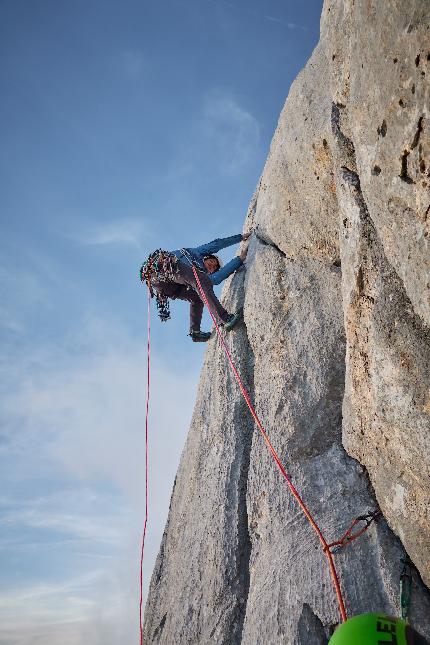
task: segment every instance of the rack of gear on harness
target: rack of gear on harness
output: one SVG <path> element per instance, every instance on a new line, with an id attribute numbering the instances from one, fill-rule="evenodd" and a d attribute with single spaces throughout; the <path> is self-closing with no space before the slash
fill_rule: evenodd
<path id="1" fill-rule="evenodd" d="M 152 299 L 155 294 L 158 315 L 163 323 L 171 318 L 168 298 L 169 297 L 157 292 L 156 285 L 157 283 L 174 281 L 174 276 L 177 272 L 177 258 L 170 253 L 161 249 L 158 249 L 150 254 L 148 258 L 142 265 L 140 271 L 140 278 L 142 282 L 146 282 Z"/>

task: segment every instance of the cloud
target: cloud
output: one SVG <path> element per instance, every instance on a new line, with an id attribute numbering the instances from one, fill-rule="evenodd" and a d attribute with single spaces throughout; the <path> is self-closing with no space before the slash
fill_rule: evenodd
<path id="1" fill-rule="evenodd" d="M 21 616 L 25 620 L 26 616 L 39 616 L 41 624 L 47 619 L 51 620 L 55 619 L 55 614 L 59 606 L 72 595 L 74 602 L 63 609 L 63 621 L 67 618 L 74 618 L 81 613 L 80 608 L 87 608 L 89 603 L 85 598 L 85 590 L 92 586 L 101 573 L 97 571 L 70 579 L 66 582 L 31 585 L 22 590 L 18 590 L 0 595 L 0 615 L 8 610 L 12 610 L 18 606 L 28 606 L 28 612 L 22 612 Z M 5 625 L 4 620 L 0 624 Z M 49 600 L 49 604 L 45 601 Z"/>
<path id="2" fill-rule="evenodd" d="M 190 202 L 189 193 L 195 191 L 193 176 L 204 173 L 211 182 L 235 179 L 253 169 L 257 173 L 261 158 L 261 143 L 260 124 L 253 114 L 239 103 L 228 91 L 213 89 L 207 93 L 202 102 L 196 105 L 182 131 L 182 137 L 177 146 L 175 155 L 169 158 L 166 169 L 157 180 L 159 188 L 168 185 L 169 189 L 162 192 L 165 197 L 164 210 L 176 213 L 189 207 Z"/>
<path id="3" fill-rule="evenodd" d="M 307 28 L 299 25 L 295 23 L 283 20 L 283 19 L 269 15 L 265 15 L 264 18 L 268 21 L 277 23 L 291 30 L 297 30 L 295 29 L 303 30 L 307 31 Z"/>
<path id="4" fill-rule="evenodd" d="M 96 645 L 115 645 L 138 638 L 139 552 L 144 510 L 144 453 L 146 370 L 146 356 L 140 340 L 131 339 L 123 329 L 94 318 L 67 339 L 67 344 L 41 346 L 19 361 L 12 361 L 8 386 L 1 398 L 7 442 L 0 445 L 0 466 L 3 476 L 1 511 L 5 520 L 0 535 L 0 555 L 5 558 L 0 589 L 0 643 L 7 645 L 41 644 Z M 197 373 L 188 369 L 184 374 L 179 364 L 177 372 L 155 356 L 153 360 L 150 429 L 150 523 L 145 552 L 144 585 L 147 589 L 164 526 L 173 481 L 194 404 Z M 19 562 L 19 569 L 29 574 L 35 561 L 46 562 L 46 570 L 37 580 L 9 578 L 7 562 Z M 24 496 L 13 493 L 17 486 L 26 491 Z"/>
<path id="5" fill-rule="evenodd" d="M 0 304 L 0 331 L 6 336 L 16 336 L 23 335 L 29 325 L 30 312 L 42 309 L 48 311 L 53 310 L 52 289 L 61 286 L 60 269 L 58 263 L 42 260 L 33 252 L 25 253 L 25 262 L 22 258 L 24 254 L 22 248 L 12 249 L 8 258 L 4 253 L 0 259 L 0 289 L 4 295 L 4 302 Z M 6 347 L 1 354 L 4 355 Z"/>
<path id="6" fill-rule="evenodd" d="M 278 17 L 263 14 L 253 9 L 245 7 L 241 5 L 234 4 L 225 0 L 206 0 L 215 5 L 224 7 L 237 12 L 245 13 L 248 15 L 258 19 L 259 20 L 263 19 L 269 22 L 274 22 L 279 24 L 291 30 L 299 29 L 305 31 L 309 30 L 305 27 Z"/>
<path id="7" fill-rule="evenodd" d="M 17 529 L 24 537 L 31 530 L 31 534 L 36 533 L 32 529 L 40 530 L 49 535 L 67 536 L 68 540 L 86 541 L 95 541 L 113 545 L 117 544 L 124 532 L 126 524 L 130 521 L 130 510 L 122 507 L 117 508 L 114 504 L 119 501 L 113 495 L 110 499 L 106 492 L 103 497 L 90 489 L 80 486 L 79 489 L 68 490 L 64 489 L 56 493 L 40 497 L 18 498 L 0 498 L 0 510 L 4 527 Z M 103 507 L 109 499 L 112 505 L 109 509 Z"/>
<path id="8" fill-rule="evenodd" d="M 22 322 L 15 317 L 12 312 L 8 310 L 4 305 L 0 305 L 0 326 L 4 328 L 5 331 L 10 332 L 14 334 L 21 334 L 24 329 Z"/>
<path id="9" fill-rule="evenodd" d="M 81 243 L 88 245 L 102 245 L 121 244 L 134 246 L 140 250 L 144 242 L 152 236 L 152 232 L 145 217 L 139 218 L 130 218 L 118 219 L 98 225 L 88 226 L 83 230 L 78 233 L 74 232 L 71 236 Z"/>
<path id="10" fill-rule="evenodd" d="M 217 154 L 220 170 L 228 174 L 237 174 L 242 171 L 255 159 L 260 141 L 260 127 L 256 118 L 235 100 L 229 96 L 214 92 L 207 97 L 204 108 L 202 126 L 202 130 L 211 150 L 211 156 L 214 152 Z"/>
<path id="11" fill-rule="evenodd" d="M 115 573 L 111 574 L 97 570 L 85 575 L 72 578 L 66 583 L 54 583 L 27 587 L 24 592 L 0 594 L 0 644 L 5 645 L 57 645 L 61 643 L 65 645 L 117 645 L 122 642 L 127 643 L 137 642 L 139 633 L 137 603 L 132 588 L 125 594 L 123 580 Z"/>
<path id="12" fill-rule="evenodd" d="M 148 68 L 148 62 L 142 51 L 138 50 L 126 50 L 120 54 L 120 66 L 126 77 L 132 80 L 138 80 Z"/>
<path id="13" fill-rule="evenodd" d="M 9 373 L 12 391 L 2 400 L 13 442 L 21 446 L 28 440 L 39 445 L 40 455 L 59 464 L 75 476 L 86 480 L 96 477 L 106 476 L 131 498 L 142 499 L 142 460 L 144 452 L 144 420 L 146 388 L 146 349 L 140 339 L 130 340 L 118 327 L 92 317 L 78 332 L 69 336 L 66 347 L 46 347 L 33 352 L 22 363 Z M 153 420 L 156 424 L 158 442 L 166 445 L 168 459 L 177 458 L 177 450 L 184 436 L 177 442 L 170 430 L 179 424 L 183 432 L 189 420 L 194 401 L 197 373 L 189 372 L 185 376 L 155 358 L 152 370 L 152 388 L 151 409 Z M 16 437 L 13 430 L 19 424 L 21 435 Z M 174 407 L 182 410 L 180 421 Z M 164 405 L 167 396 L 169 406 Z"/>

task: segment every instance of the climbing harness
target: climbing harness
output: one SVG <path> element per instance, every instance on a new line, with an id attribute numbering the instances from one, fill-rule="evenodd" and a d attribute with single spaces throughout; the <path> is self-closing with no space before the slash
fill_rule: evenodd
<path id="1" fill-rule="evenodd" d="M 192 268 L 195 266 L 195 262 L 192 257 L 188 250 L 184 248 L 181 248 L 181 252 L 183 257 L 185 257 Z M 198 268 L 199 270 L 199 267 L 195 267 Z"/>
<path id="2" fill-rule="evenodd" d="M 169 297 L 157 291 L 157 284 L 174 282 L 174 278 L 177 273 L 177 265 L 178 259 L 172 254 L 161 249 L 156 249 L 142 265 L 140 271 L 140 279 L 147 284 L 151 297 L 156 297 L 156 302 L 159 318 L 163 323 L 171 318 L 169 304 Z"/>
<path id="3" fill-rule="evenodd" d="M 139 607 L 140 617 L 140 645 L 143 645 L 143 622 L 142 618 L 143 594 L 143 565 L 145 541 L 148 519 L 148 426 L 149 410 L 150 388 L 150 316 L 151 292 L 148 284 L 148 296 L 147 319 L 147 386 L 146 409 L 145 432 L 145 516 L 141 547 L 140 570 L 140 603 Z"/>
<path id="4" fill-rule="evenodd" d="M 412 585 L 412 569 L 414 566 L 412 562 L 407 555 L 406 555 L 402 562 L 404 566 L 400 575 L 400 588 L 399 592 L 400 600 L 400 616 L 402 619 L 407 621 L 410 609 Z"/>

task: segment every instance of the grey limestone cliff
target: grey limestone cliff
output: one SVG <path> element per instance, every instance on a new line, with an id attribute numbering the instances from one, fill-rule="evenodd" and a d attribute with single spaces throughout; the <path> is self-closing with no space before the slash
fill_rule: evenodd
<path id="1" fill-rule="evenodd" d="M 411 623 L 430 639 L 430 536 L 430 258 L 429 249 L 430 187 L 429 86 L 430 64 L 430 5 L 427 0 L 325 0 L 321 23 L 321 39 L 306 67 L 293 83 L 276 131 L 262 176 L 249 208 L 244 229 L 256 228 L 245 268 L 229 280 L 222 297 L 230 310 L 244 304 L 244 323 L 226 340 L 272 442 L 328 540 L 336 540 L 355 517 L 380 507 L 382 514 L 366 533 L 334 556 L 349 614 L 373 610 L 399 615 L 399 577 L 406 552 L 415 563 Z M 340 617 L 325 558 L 317 539 L 280 476 L 252 420 L 219 342 L 212 338 L 208 346 L 191 427 L 176 478 L 169 516 L 151 583 L 144 623 L 145 644 L 318 645 L 326 643 Z"/>

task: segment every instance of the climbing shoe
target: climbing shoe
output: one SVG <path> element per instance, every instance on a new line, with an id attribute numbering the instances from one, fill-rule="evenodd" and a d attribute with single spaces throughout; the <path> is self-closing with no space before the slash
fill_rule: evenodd
<path id="1" fill-rule="evenodd" d="M 193 342 L 207 342 L 211 337 L 211 333 L 209 332 L 195 331 L 191 331 L 189 335 L 191 338 Z"/>
<path id="2" fill-rule="evenodd" d="M 228 319 L 224 325 L 224 327 L 227 332 L 231 331 L 234 327 L 243 317 L 243 309 L 239 309 L 235 314 L 231 314 Z"/>

